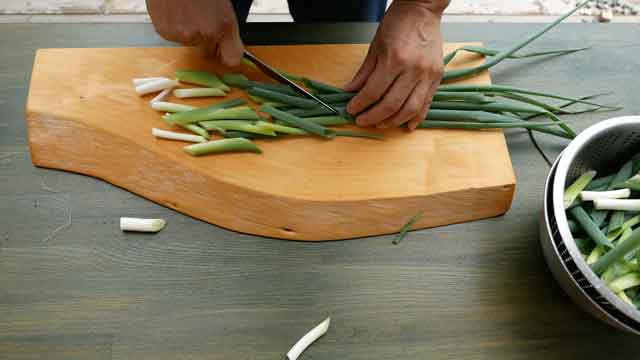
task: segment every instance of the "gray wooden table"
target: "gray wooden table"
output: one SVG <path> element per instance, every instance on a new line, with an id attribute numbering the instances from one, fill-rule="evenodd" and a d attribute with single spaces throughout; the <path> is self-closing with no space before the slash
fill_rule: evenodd
<path id="1" fill-rule="evenodd" d="M 639 340 L 598 323 L 575 307 L 547 271 L 538 242 L 537 223 L 546 166 L 523 132 L 509 131 L 508 141 L 518 181 L 516 198 L 512 210 L 504 217 L 416 232 L 398 246 L 392 245 L 390 236 L 326 243 L 305 243 L 275 240 L 234 233 L 176 213 L 106 183 L 84 176 L 32 167 L 25 136 L 24 109 L 34 51 L 42 47 L 107 47 L 168 45 L 146 24 L 0 25 L 0 359 L 280 359 L 298 337 L 329 314 L 333 320 L 330 332 L 303 355 L 303 359 L 602 359 L 631 359 L 640 356 Z M 506 64 L 493 71 L 494 80 L 503 84 L 550 89 L 572 95 L 615 91 L 607 100 L 627 107 L 619 113 L 579 116 L 575 126 L 581 129 L 608 116 L 638 113 L 637 80 L 640 75 L 640 28 L 636 25 L 596 25 L 569 24 L 561 27 L 538 42 L 535 48 L 596 47 L 583 55 Z M 367 42 L 376 27 L 362 24 L 313 27 L 290 25 L 252 25 L 243 31 L 247 44 Z M 539 25 L 446 24 L 444 33 L 449 41 L 481 40 L 500 48 L 512 43 Z M 169 226 L 157 235 L 122 234 L 118 229 L 118 217 L 126 215 L 167 218 Z M 566 142 L 538 136 L 548 154 L 556 155 Z"/>

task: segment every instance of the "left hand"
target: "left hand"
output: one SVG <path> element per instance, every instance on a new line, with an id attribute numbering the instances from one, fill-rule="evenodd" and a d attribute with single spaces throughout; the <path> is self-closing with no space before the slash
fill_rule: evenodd
<path id="1" fill-rule="evenodd" d="M 361 126 L 375 126 L 379 128 L 397 127 L 408 122 L 408 126 L 412 131 L 424 120 L 433 97 L 441 81 L 444 69 L 442 48 L 443 42 L 440 28 L 441 16 L 445 6 L 440 9 L 429 4 L 434 2 L 408 1 L 396 0 L 385 14 L 363 63 L 351 82 L 344 89 L 348 91 L 358 91 L 357 95 L 348 103 L 347 111 L 356 117 L 356 123 Z"/>

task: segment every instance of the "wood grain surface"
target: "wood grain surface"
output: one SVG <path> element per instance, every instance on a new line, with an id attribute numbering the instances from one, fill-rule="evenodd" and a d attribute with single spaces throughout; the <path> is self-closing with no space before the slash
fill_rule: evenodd
<path id="1" fill-rule="evenodd" d="M 515 178 L 502 131 L 422 130 L 409 133 L 400 129 L 384 130 L 385 140 L 379 141 L 341 137 L 330 141 L 311 137 L 301 137 L 275 141 L 257 141 L 263 154 L 229 154 L 194 158 L 182 152 L 183 143 L 156 139 L 150 133 L 151 127 L 166 127 L 159 113 L 150 108 L 148 101 L 154 94 L 141 98 L 135 94 L 130 80 L 135 77 L 174 76 L 175 69 L 200 69 L 220 74 L 231 71 L 211 63 L 190 48 L 129 48 L 125 49 L 42 49 L 36 55 L 27 108 L 28 131 L 32 160 L 37 165 L 95 176 L 166 206 L 211 223 L 242 232 L 274 237 L 301 240 L 334 240 L 397 232 L 409 218 L 420 212 L 425 213 L 413 228 L 424 228 L 496 216 L 508 211 L 513 197 Z M 367 51 L 368 45 L 334 45 L 258 46 L 250 50 L 277 68 L 334 84 L 345 84 L 357 70 Z M 484 58 L 473 54 L 464 54 L 451 64 L 451 69 L 479 64 Z M 224 99 L 201 99 L 186 102 L 201 107 L 230 98 L 246 97 L 245 91 L 235 89 Z M 255 70 L 242 69 L 251 79 L 267 80 Z M 489 83 L 486 72 L 466 82 Z M 445 51 L 451 51 L 461 44 L 447 44 Z"/>
<path id="2" fill-rule="evenodd" d="M 637 338 L 617 331 L 591 318 L 572 303 L 548 272 L 539 246 L 537 225 L 547 168 L 523 131 L 505 131 L 518 181 L 513 208 L 503 217 L 413 232 L 398 247 L 391 244 L 393 236 L 380 236 L 351 241 L 307 243 L 275 240 L 235 233 L 183 215 L 95 178 L 32 166 L 25 128 L 25 105 L 33 59 L 37 48 L 66 47 L 139 47 L 166 46 L 149 25 L 0 25 L 0 278 L 0 359 L 167 359 L 280 359 L 301 335 L 328 315 L 333 318 L 329 332 L 303 354 L 302 359 L 561 360 L 639 359 L 640 345 Z M 504 63 L 491 73 L 496 83 L 580 96 L 612 90 L 614 94 L 599 101 L 626 106 L 624 111 L 568 117 L 578 131 L 608 117 L 640 113 L 635 78 L 640 77 L 637 25 L 561 25 L 534 44 L 531 51 L 594 46 L 589 52 L 574 56 Z M 372 37 L 376 24 L 250 24 L 242 30 L 247 44 L 367 42 Z M 482 41 L 495 48 L 506 48 L 538 27 L 530 24 L 444 24 L 447 41 Z M 167 218 L 168 227 L 157 235 L 123 234 L 118 229 L 120 215 Z M 539 135 L 540 146 L 553 158 L 567 145 L 565 140 Z"/>

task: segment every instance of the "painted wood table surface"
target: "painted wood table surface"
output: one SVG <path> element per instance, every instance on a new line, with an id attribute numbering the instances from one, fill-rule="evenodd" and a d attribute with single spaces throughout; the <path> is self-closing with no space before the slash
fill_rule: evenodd
<path id="1" fill-rule="evenodd" d="M 298 337 L 329 314 L 333 318 L 330 331 L 302 356 L 306 359 L 566 359 L 637 358 L 640 354 L 638 339 L 606 327 L 579 310 L 556 284 L 546 268 L 538 242 L 537 225 L 543 182 L 548 169 L 523 132 L 512 130 L 507 137 L 518 182 L 512 210 L 504 217 L 414 232 L 401 245 L 392 245 L 392 235 L 346 241 L 315 243 L 291 242 L 239 234 L 189 218 L 93 178 L 33 167 L 26 143 L 24 102 L 35 50 L 44 47 L 168 46 L 148 24 L 64 25 L 0 25 L 0 359 L 281 359 Z M 637 40 L 640 30 L 636 25 L 606 25 L 571 24 L 562 26 L 534 45 L 538 49 L 591 46 L 595 49 L 581 55 L 505 64 L 491 73 L 495 83 L 549 89 L 572 95 L 614 91 L 607 101 L 624 105 L 626 110 L 613 114 L 592 114 L 574 119 L 578 130 L 609 116 L 639 113 L 635 80 L 640 74 Z M 248 44 L 335 43 L 368 42 L 376 28 L 372 25 L 350 24 L 320 26 L 253 24 L 242 30 Z M 529 32 L 536 25 L 504 24 L 445 24 L 447 41 L 482 41 L 496 47 L 505 47 Z M 157 235 L 122 234 L 117 227 L 119 216 L 163 217 L 169 226 Z M 538 135 L 542 147 L 554 157 L 566 142 Z"/>

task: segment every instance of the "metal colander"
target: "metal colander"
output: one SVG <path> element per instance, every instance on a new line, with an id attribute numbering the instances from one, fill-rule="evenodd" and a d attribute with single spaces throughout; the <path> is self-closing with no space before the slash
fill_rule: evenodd
<path id="1" fill-rule="evenodd" d="M 621 167 L 628 159 L 640 152 L 640 115 L 610 119 L 599 123 L 582 132 L 564 151 L 558 158 L 552 168 L 546 182 L 540 237 L 545 259 L 553 275 L 570 297 L 580 306 L 595 317 L 617 328 L 640 335 L 640 312 L 635 307 L 624 302 L 613 293 L 587 265 L 574 242 L 569 229 L 563 203 L 564 190 L 584 172 L 590 170 L 596 170 L 599 176 L 611 174 Z"/>

